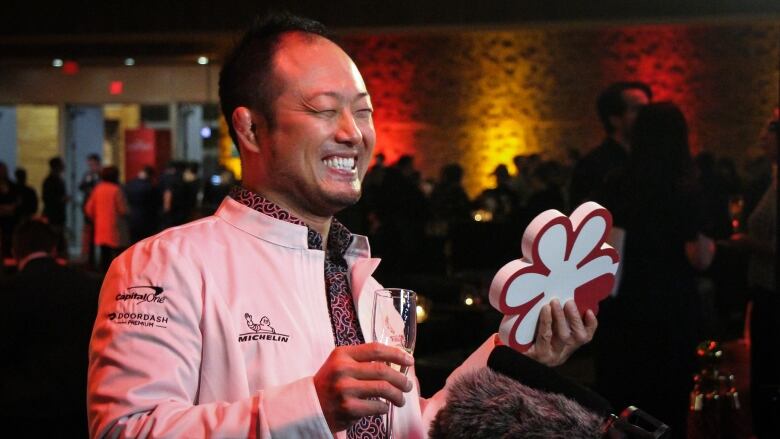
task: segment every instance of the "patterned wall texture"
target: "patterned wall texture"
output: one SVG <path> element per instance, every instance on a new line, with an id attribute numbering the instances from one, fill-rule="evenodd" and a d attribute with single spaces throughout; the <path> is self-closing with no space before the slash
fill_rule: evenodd
<path id="1" fill-rule="evenodd" d="M 641 80 L 651 84 L 657 99 L 672 100 L 680 105 L 690 121 L 693 151 L 704 149 L 740 160 L 758 137 L 758 130 L 778 101 L 780 22 L 757 23 L 542 27 L 495 31 L 480 30 L 468 31 L 447 30 L 378 34 L 350 34 L 343 41 L 362 71 L 376 107 L 375 120 L 378 133 L 377 151 L 385 153 L 391 163 L 401 154 L 414 154 L 416 167 L 427 177 L 436 177 L 441 166 L 456 161 L 466 169 L 464 184 L 472 197 L 493 184 L 490 173 L 500 162 L 510 166 L 513 155 L 539 152 L 545 157 L 564 160 L 568 147 L 584 151 L 599 142 L 602 135 L 595 111 L 595 100 L 600 90 L 614 80 Z"/>
<path id="2" fill-rule="evenodd" d="M 59 147 L 60 116 L 59 107 L 50 105 L 20 105 L 16 107 L 17 115 L 17 165 L 25 168 L 28 173 L 28 184 L 40 191 L 43 181 L 49 173 L 48 160 L 60 154 Z"/>

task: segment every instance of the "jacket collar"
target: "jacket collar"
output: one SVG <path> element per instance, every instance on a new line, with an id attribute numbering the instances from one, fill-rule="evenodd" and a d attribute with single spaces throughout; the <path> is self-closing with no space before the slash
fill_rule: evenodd
<path id="1" fill-rule="evenodd" d="M 259 239 L 284 247 L 303 250 L 309 250 L 307 239 L 308 231 L 307 227 L 271 217 L 244 205 L 227 196 L 214 215 L 235 227 Z M 373 303 L 373 288 L 378 288 L 378 284 L 371 285 L 370 279 L 380 262 L 379 258 L 371 258 L 369 243 L 365 236 L 353 234 L 353 239 L 344 256 L 350 269 L 349 283 L 359 322 L 367 341 L 372 339 L 371 330 Z M 321 250 L 310 250 L 323 253 Z"/>
<path id="2" fill-rule="evenodd" d="M 304 226 L 271 217 L 244 205 L 229 197 L 226 197 L 216 212 L 216 216 L 237 228 L 257 238 L 280 246 L 297 249 L 308 249 L 308 228 Z M 347 260 L 358 258 L 370 258 L 370 247 L 366 236 L 353 234 L 353 239 L 345 254 Z"/>

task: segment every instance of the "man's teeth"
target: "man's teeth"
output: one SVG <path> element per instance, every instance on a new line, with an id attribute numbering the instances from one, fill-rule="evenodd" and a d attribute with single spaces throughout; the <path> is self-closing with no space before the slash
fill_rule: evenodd
<path id="1" fill-rule="evenodd" d="M 350 170 L 354 169 L 355 163 L 355 159 L 353 158 L 332 157 L 328 159 L 323 160 L 324 164 L 329 167 L 341 170 Z"/>

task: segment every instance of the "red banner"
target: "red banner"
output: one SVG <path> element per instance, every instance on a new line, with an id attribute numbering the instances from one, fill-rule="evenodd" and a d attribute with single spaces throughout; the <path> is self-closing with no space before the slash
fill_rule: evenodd
<path id="1" fill-rule="evenodd" d="M 141 170 L 146 166 L 151 166 L 156 170 L 159 175 L 171 157 L 170 130 L 155 130 L 150 128 L 142 127 L 135 129 L 129 129 L 125 131 L 125 180 L 128 181 L 136 177 Z"/>

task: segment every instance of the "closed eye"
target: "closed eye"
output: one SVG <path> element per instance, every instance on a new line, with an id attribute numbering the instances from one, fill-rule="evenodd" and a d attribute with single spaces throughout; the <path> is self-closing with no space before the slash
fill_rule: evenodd
<path id="1" fill-rule="evenodd" d="M 373 110 L 372 108 L 363 108 L 365 109 L 360 109 L 355 112 L 356 117 L 367 118 L 372 116 Z"/>

